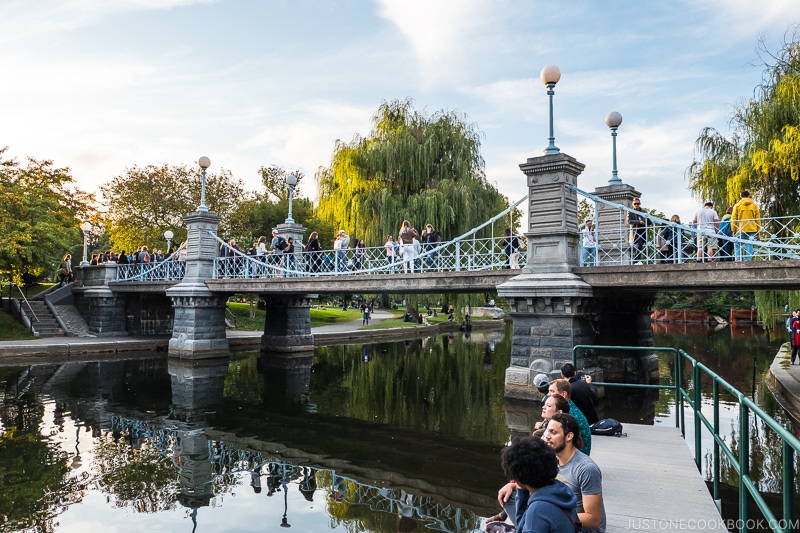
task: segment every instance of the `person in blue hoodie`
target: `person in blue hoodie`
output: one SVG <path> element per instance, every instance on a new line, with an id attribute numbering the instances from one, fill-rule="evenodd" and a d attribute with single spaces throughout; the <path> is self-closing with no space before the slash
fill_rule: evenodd
<path id="1" fill-rule="evenodd" d="M 502 464 L 505 474 L 516 482 L 518 488 L 516 496 L 516 532 L 521 533 L 572 533 L 581 530 L 581 525 L 576 511 L 577 501 L 573 491 L 555 477 L 559 474 L 558 460 L 554 450 L 538 437 L 529 437 L 517 440 L 504 450 L 502 457 Z M 490 524 L 487 524 L 487 531 L 491 531 Z"/>

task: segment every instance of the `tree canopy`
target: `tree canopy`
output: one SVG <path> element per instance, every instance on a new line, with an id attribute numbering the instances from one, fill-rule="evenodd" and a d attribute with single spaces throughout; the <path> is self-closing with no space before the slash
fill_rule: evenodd
<path id="1" fill-rule="evenodd" d="M 764 216 L 775 217 L 800 213 L 800 189 L 797 184 L 800 179 L 800 25 L 795 27 L 776 54 L 769 53 L 762 39 L 759 48 L 766 67 L 762 83 L 757 87 L 752 98 L 736 106 L 731 117 L 732 133 L 729 138 L 712 128 L 703 128 L 696 142 L 696 156 L 688 171 L 691 189 L 699 199 L 712 200 L 718 206 L 732 205 L 739 199 L 741 191 L 747 189 L 760 206 Z"/>
<path id="2" fill-rule="evenodd" d="M 65 253 L 77 253 L 82 245 L 82 236 L 79 229 L 80 221 L 93 218 L 92 196 L 71 186 L 74 181 L 68 168 L 56 168 L 51 160 L 38 160 L 29 157 L 24 167 L 15 160 L 4 157 L 8 147 L 0 149 L 0 227 L 4 228 L 0 234 L 0 275 L 18 283 L 28 276 L 34 279 L 53 271 Z"/>
<path id="3" fill-rule="evenodd" d="M 153 247 L 154 243 L 163 243 L 165 230 L 173 230 L 175 244 L 186 239 L 183 216 L 198 209 L 201 193 L 201 172 L 199 168 L 189 168 L 185 165 L 171 165 L 163 164 L 128 168 L 125 172 L 100 188 L 109 211 L 105 219 L 110 244 L 116 249 L 132 250 L 141 245 Z M 221 217 L 220 233 L 226 233 L 233 213 L 244 194 L 243 186 L 240 180 L 235 180 L 229 171 L 223 169 L 218 173 L 206 172 L 206 204 L 210 211 Z"/>
<path id="4" fill-rule="evenodd" d="M 430 222 L 445 239 L 455 237 L 508 207 L 508 202 L 486 179 L 480 148 L 480 135 L 474 124 L 467 122 L 464 115 L 454 111 L 440 111 L 430 116 L 414 109 L 412 99 L 382 102 L 372 119 L 372 130 L 365 138 L 357 134 L 349 144 L 337 140 L 329 167 L 317 171 L 319 205 L 318 216 L 332 226 L 346 229 L 350 234 L 365 238 L 368 245 L 378 245 L 384 242 L 386 234 L 396 234 L 403 219 L 408 219 L 418 228 Z"/>

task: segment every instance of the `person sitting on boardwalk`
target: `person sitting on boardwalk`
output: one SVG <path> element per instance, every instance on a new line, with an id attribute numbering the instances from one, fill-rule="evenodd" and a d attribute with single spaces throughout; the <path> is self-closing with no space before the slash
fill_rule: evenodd
<path id="1" fill-rule="evenodd" d="M 522 532 L 551 533 L 576 531 L 580 527 L 575 494 L 564 483 L 556 479 L 559 472 L 558 459 L 553 449 L 541 439 L 536 437 L 527 437 L 516 441 L 502 452 L 502 466 L 506 475 L 516 480 L 517 489 L 516 506 L 516 531 Z M 502 522 L 488 523 L 485 531 L 492 532 L 515 531 L 512 527 Z"/>
<path id="2" fill-rule="evenodd" d="M 595 388 L 592 384 L 592 379 L 590 375 L 585 375 L 585 379 L 579 378 L 575 367 L 572 363 L 566 363 L 561 368 L 561 376 L 569 381 L 571 387 L 570 398 L 585 416 L 589 425 L 593 424 L 599 420 L 595 407 L 595 403 L 597 399 L 597 393 Z"/>
<path id="3" fill-rule="evenodd" d="M 590 533 L 604 533 L 606 528 L 606 515 L 603 502 L 602 489 L 602 475 L 600 469 L 593 460 L 581 451 L 582 440 L 577 419 L 567 414 L 561 413 L 553 416 L 545 432 L 544 441 L 555 451 L 558 458 L 560 479 L 572 490 L 577 499 L 577 511 L 583 528 Z"/>
<path id="4" fill-rule="evenodd" d="M 553 415 L 560 413 L 569 413 L 570 409 L 569 403 L 563 396 L 557 395 L 552 396 L 548 395 L 545 400 L 542 409 L 541 415 L 543 419 L 542 421 L 535 424 L 535 429 L 542 429 L 546 428 Z"/>
<path id="5" fill-rule="evenodd" d="M 575 418 L 579 423 L 581 438 L 583 444 L 580 448 L 582 452 L 588 456 L 591 450 L 591 428 L 585 416 L 571 399 L 572 388 L 568 380 L 562 378 L 550 382 L 549 389 L 549 396 L 560 395 L 568 400 L 570 407 L 569 414 Z"/>
<path id="6" fill-rule="evenodd" d="M 591 533 L 605 533 L 606 525 L 606 517 L 602 494 L 602 474 L 596 463 L 578 449 L 584 445 L 576 419 L 565 412 L 553 415 L 543 436 L 544 442 L 554 450 L 558 459 L 559 471 L 559 480 L 563 481 L 573 492 L 577 500 L 577 513 L 584 531 Z M 512 522 L 516 523 L 516 500 L 524 494 L 517 494 L 519 488 L 515 478 L 498 490 L 498 502 L 512 518 Z M 489 527 L 495 519 L 502 518 L 503 513 L 487 521 L 487 531 L 504 531 L 504 529 L 493 529 Z M 565 529 L 571 532 L 577 528 Z"/>

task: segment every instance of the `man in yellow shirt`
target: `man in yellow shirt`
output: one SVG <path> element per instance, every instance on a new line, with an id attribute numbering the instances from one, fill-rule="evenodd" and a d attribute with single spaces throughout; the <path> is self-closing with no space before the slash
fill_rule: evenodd
<path id="1" fill-rule="evenodd" d="M 739 241 L 735 242 L 735 255 L 736 261 L 751 261 L 753 256 L 753 245 L 752 241 L 756 239 L 760 230 L 760 212 L 757 206 L 750 197 L 749 191 L 745 190 L 741 194 L 741 200 L 734 205 L 731 215 L 731 224 L 734 235 L 739 239 L 750 241 L 745 244 Z M 744 244 L 746 247 L 744 257 L 741 250 Z"/>

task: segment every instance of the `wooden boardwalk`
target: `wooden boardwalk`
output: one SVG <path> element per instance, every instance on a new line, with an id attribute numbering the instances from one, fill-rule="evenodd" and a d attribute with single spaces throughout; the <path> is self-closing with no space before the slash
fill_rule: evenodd
<path id="1" fill-rule="evenodd" d="M 690 531 L 727 533 L 727 529 L 695 464 L 690 449 L 677 428 L 671 427 L 624 424 L 624 429 L 628 436 L 624 438 L 593 436 L 591 456 L 602 470 L 604 503 L 607 515 L 607 533 L 633 531 L 664 532 Z"/>

